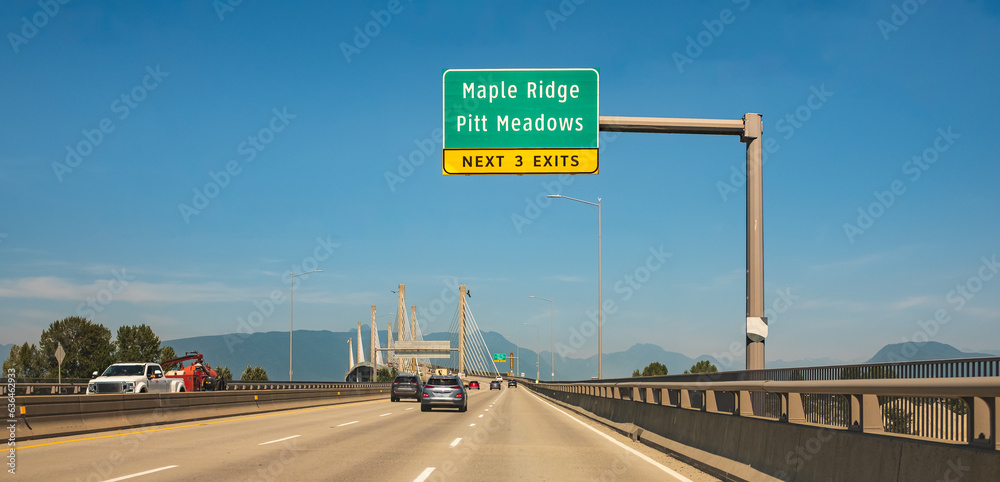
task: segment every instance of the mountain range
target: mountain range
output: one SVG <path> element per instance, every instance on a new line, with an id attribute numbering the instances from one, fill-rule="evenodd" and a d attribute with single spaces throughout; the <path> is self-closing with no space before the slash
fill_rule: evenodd
<path id="1" fill-rule="evenodd" d="M 164 341 L 163 345 L 171 346 L 180 355 L 187 351 L 197 351 L 205 355 L 206 361 L 214 366 L 228 366 L 236 379 L 247 366 L 262 366 L 272 380 L 285 380 L 288 367 L 288 332 L 264 332 L 247 335 L 237 334 L 195 337 Z M 357 332 L 304 331 L 294 331 L 293 344 L 293 379 L 314 381 L 343 380 L 348 368 L 349 361 L 347 339 L 356 337 Z M 483 340 L 491 353 L 513 353 L 520 358 L 519 371 L 530 377 L 537 372 L 542 380 L 551 378 L 553 357 L 555 364 L 555 378 L 559 380 L 584 380 L 597 376 L 598 364 L 596 355 L 586 358 L 563 357 L 556 353 L 554 358 L 549 351 L 536 352 L 526 348 L 519 348 L 497 332 L 482 332 Z M 654 361 L 666 365 L 670 374 L 681 374 L 698 361 L 707 360 L 719 367 L 719 360 L 707 354 L 692 358 L 680 353 L 665 350 L 658 345 L 639 343 L 624 351 L 606 353 L 603 358 L 603 374 L 605 378 L 621 378 L 631 376 L 633 370 L 643 368 Z M 964 352 L 941 342 L 885 345 L 868 363 L 959 358 L 988 357 L 996 354 Z M 791 361 L 771 360 L 768 368 L 839 365 L 845 361 L 829 358 Z M 456 335 L 446 332 L 425 334 L 424 340 L 451 340 L 453 346 L 457 345 Z M 366 327 L 362 327 L 362 336 L 365 346 L 365 357 L 368 358 L 370 333 Z M 387 339 L 385 331 L 379 331 L 379 338 L 384 346 Z M 457 355 L 453 355 L 450 365 L 457 365 Z M 438 360 L 441 365 L 448 365 L 448 360 Z M 472 364 L 471 355 L 466 364 Z"/>
<path id="2" fill-rule="evenodd" d="M 163 346 L 172 346 L 179 357 L 190 350 L 205 354 L 205 360 L 213 366 L 227 366 L 237 380 L 247 366 L 262 366 L 272 380 L 287 380 L 288 360 L 288 332 L 263 332 L 263 333 L 202 336 L 162 341 Z M 349 364 L 347 339 L 356 338 L 357 331 L 341 332 L 298 330 L 293 335 L 293 379 L 315 381 L 344 380 Z M 553 357 L 555 364 L 555 378 L 561 380 L 584 380 L 597 376 L 598 364 L 596 355 L 586 358 L 562 357 L 557 352 L 554 358 L 548 350 L 538 352 L 517 346 L 496 332 L 482 332 L 482 336 L 491 353 L 514 353 L 520 358 L 519 371 L 529 377 L 537 373 L 541 379 L 551 379 Z M 639 343 L 624 351 L 606 353 L 603 358 L 603 374 L 605 378 L 621 378 L 631 376 L 632 370 L 641 369 L 653 362 L 663 363 L 671 374 L 680 374 L 700 360 L 707 360 L 726 371 L 716 358 L 706 355 L 692 358 L 680 353 L 665 350 L 658 345 Z M 926 342 L 890 344 L 885 346 L 865 363 L 873 363 L 999 356 L 1000 350 L 985 350 L 981 352 L 964 352 L 944 343 Z M 767 368 L 779 368 L 839 365 L 849 363 L 832 357 L 791 361 L 768 360 Z M 451 340 L 455 346 L 457 336 L 446 331 L 424 335 L 425 340 Z M 370 332 L 366 326 L 362 330 L 366 357 L 368 359 Z M 0 344 L 0 361 L 8 358 L 12 344 Z M 379 338 L 384 346 L 387 339 L 385 331 L 379 331 Z M 449 365 L 457 366 L 457 356 L 453 355 Z M 441 365 L 448 365 L 447 360 L 440 360 Z"/>

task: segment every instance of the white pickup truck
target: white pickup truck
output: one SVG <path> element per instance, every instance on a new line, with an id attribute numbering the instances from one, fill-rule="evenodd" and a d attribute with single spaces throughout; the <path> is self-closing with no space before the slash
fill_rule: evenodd
<path id="1" fill-rule="evenodd" d="M 185 386 L 183 380 L 179 378 L 166 378 L 160 365 L 155 363 L 118 363 L 110 366 L 99 376 L 94 372 L 95 377 L 88 383 L 87 394 L 104 394 L 185 392 Z"/>

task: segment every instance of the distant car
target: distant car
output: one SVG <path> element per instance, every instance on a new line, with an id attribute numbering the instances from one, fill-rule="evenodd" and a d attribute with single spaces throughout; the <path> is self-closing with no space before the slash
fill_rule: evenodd
<path id="1" fill-rule="evenodd" d="M 517 381 L 513 379 L 510 379 L 508 382 L 508 387 L 516 387 L 517 385 Z"/>
<path id="2" fill-rule="evenodd" d="M 490 390 L 497 389 L 497 390 L 501 390 L 501 382 L 498 380 L 494 380 L 490 382 Z"/>
<path id="3" fill-rule="evenodd" d="M 473 389 L 473 388 L 478 390 L 480 389 L 480 385 L 478 381 L 474 380 L 473 380 L 469 382 L 468 387 L 468 388 Z"/>
<path id="4" fill-rule="evenodd" d="M 419 400 L 421 392 L 421 384 L 418 376 L 411 374 L 401 374 L 396 377 L 392 383 L 391 390 L 390 402 L 396 402 L 403 398 L 410 398 Z"/>
<path id="5" fill-rule="evenodd" d="M 460 378 L 456 376 L 435 375 L 429 378 L 423 388 L 421 395 L 421 411 L 425 412 L 431 411 L 433 407 L 454 407 L 458 408 L 460 412 L 466 412 L 468 408 L 468 401 L 467 397 L 468 393 Z"/>

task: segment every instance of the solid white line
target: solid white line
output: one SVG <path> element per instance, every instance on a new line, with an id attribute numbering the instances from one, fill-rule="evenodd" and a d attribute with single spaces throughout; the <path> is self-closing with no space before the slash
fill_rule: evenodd
<path id="1" fill-rule="evenodd" d="M 453 448 L 459 444 L 462 439 L 463 438 L 457 438 L 451 442 L 450 447 Z"/>
<path id="2" fill-rule="evenodd" d="M 435 469 L 435 467 L 427 467 L 415 480 L 414 478 L 414 482 L 422 482 L 426 480 L 431 474 Z"/>
<path id="3" fill-rule="evenodd" d="M 386 413 L 381 415 L 378 417 L 382 417 L 391 415 L 393 413 Z"/>
<path id="4" fill-rule="evenodd" d="M 103 482 L 114 482 L 131 478 L 145 475 L 169 469 L 178 467 L 178 465 L 170 465 L 172 466 L 167 466 L 138 473 L 133 474 L 120 477 L 113 479 L 109 479 Z"/>
<path id="5" fill-rule="evenodd" d="M 358 421 L 350 421 L 352 422 L 343 423 L 339 425 L 335 426 L 337 427 L 340 427 L 353 424 L 358 423 Z"/>
<path id="6" fill-rule="evenodd" d="M 610 436 L 586 424 L 575 417 L 542 399 L 534 394 L 529 392 L 533 397 L 576 422 L 597 434 L 603 437 L 609 441 L 630 452 L 672 476 L 676 479 L 683 482 L 692 482 L 691 480 L 678 473 L 643 454 L 614 439 Z"/>
<path id="7" fill-rule="evenodd" d="M 295 438 L 301 436 L 299 435 L 294 435 L 292 436 L 287 437 L 280 439 L 274 440 L 262 443 L 257 444 L 259 445 L 265 445 L 269 444 L 283 441 Z"/>

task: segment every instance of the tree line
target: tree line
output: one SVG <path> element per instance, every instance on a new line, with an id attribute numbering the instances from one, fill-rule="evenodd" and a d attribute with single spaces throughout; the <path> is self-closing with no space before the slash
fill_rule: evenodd
<path id="1" fill-rule="evenodd" d="M 2 366 L 4 374 L 11 368 L 20 380 L 59 378 L 59 365 L 55 356 L 57 348 L 61 343 L 65 354 L 61 367 L 61 378 L 74 379 L 90 378 L 93 372 L 102 373 L 110 364 L 133 362 L 160 363 L 164 371 L 179 368 L 174 366 L 162 366 L 163 362 L 178 358 L 173 348 L 169 346 L 161 346 L 160 339 L 149 326 L 144 324 L 119 326 L 113 340 L 111 331 L 99 323 L 77 316 L 72 316 L 51 323 L 47 329 L 43 330 L 38 344 L 12 345 L 9 356 Z M 242 374 L 241 380 L 267 380 L 267 374 L 261 367 L 249 367 Z M 232 381 L 232 373 L 228 367 L 218 365 L 215 369 L 219 378 Z"/>
<path id="2" fill-rule="evenodd" d="M 639 369 L 634 370 L 632 374 L 632 378 L 658 376 L 664 376 L 668 375 L 668 368 L 660 362 L 652 362 L 640 371 Z M 694 364 L 689 370 L 685 370 L 684 374 L 716 373 L 718 370 L 716 366 L 707 360 L 702 360 Z"/>

